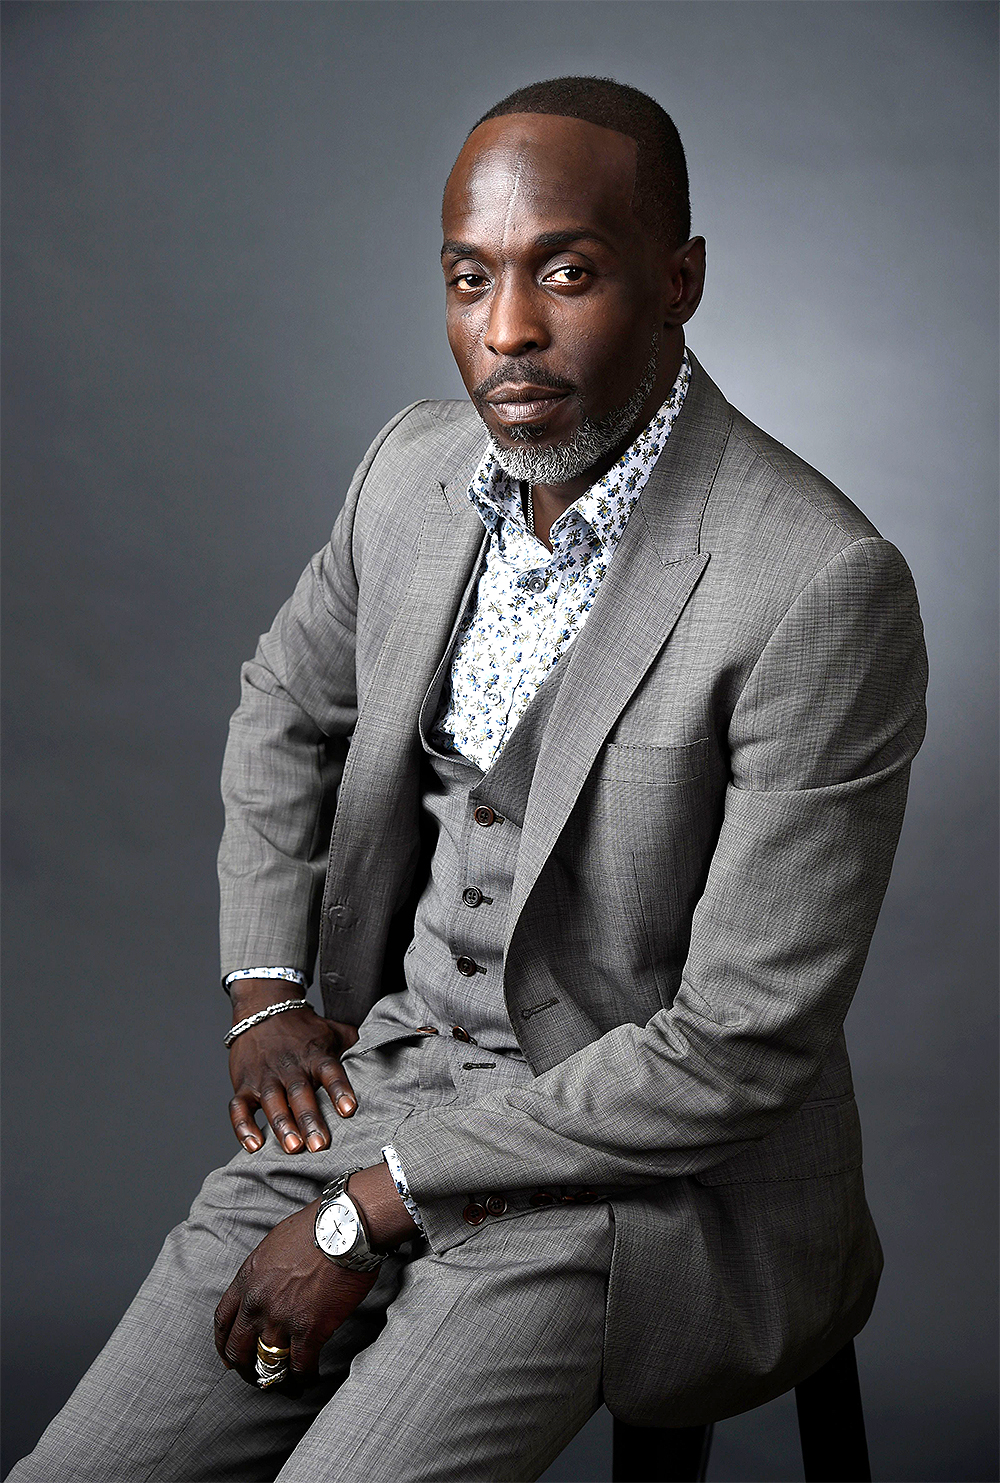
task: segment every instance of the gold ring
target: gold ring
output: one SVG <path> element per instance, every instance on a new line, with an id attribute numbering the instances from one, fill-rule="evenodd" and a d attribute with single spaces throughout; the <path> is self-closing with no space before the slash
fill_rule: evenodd
<path id="1" fill-rule="evenodd" d="M 283 1359 L 290 1356 L 291 1351 L 289 1347 L 271 1346 L 266 1344 L 262 1339 L 258 1338 L 257 1345 L 257 1351 L 264 1359 L 271 1356 Z"/>

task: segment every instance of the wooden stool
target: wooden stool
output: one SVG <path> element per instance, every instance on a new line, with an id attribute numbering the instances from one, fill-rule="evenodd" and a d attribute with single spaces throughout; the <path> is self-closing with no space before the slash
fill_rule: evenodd
<path id="1" fill-rule="evenodd" d="M 795 1387 L 799 1431 L 806 1483 L 872 1483 L 854 1345 L 852 1340 L 819 1370 Z M 713 1428 L 711 1424 L 687 1428 L 662 1428 L 633 1426 L 613 1420 L 613 1483 L 703 1483 L 706 1474 Z"/>

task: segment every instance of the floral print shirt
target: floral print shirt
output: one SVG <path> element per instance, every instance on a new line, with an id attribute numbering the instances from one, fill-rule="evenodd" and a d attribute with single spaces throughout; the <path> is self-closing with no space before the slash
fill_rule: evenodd
<path id="1" fill-rule="evenodd" d="M 677 379 L 662 407 L 612 468 L 559 516 L 550 529 L 551 552 L 530 532 L 525 521 L 519 484 L 504 473 L 489 449 L 475 472 L 468 495 L 490 533 L 484 571 L 456 640 L 450 674 L 432 739 L 442 750 L 456 751 L 488 771 L 545 677 L 582 628 L 634 506 L 665 445 L 690 383 L 690 363 L 685 353 Z"/>

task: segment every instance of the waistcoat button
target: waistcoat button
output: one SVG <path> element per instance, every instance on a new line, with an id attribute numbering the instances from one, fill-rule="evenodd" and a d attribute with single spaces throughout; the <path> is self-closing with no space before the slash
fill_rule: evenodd
<path id="1" fill-rule="evenodd" d="M 463 1042 L 472 1044 L 476 1043 L 467 1030 L 457 1025 L 452 1027 L 452 1032 L 453 1038 Z"/>
<path id="2" fill-rule="evenodd" d="M 463 1219 L 471 1225 L 477 1226 L 483 1222 L 487 1217 L 487 1212 L 483 1205 L 476 1203 L 470 1203 L 463 1210 Z"/>
<path id="3" fill-rule="evenodd" d="M 439 1032 L 437 1028 L 432 1026 L 422 1026 L 417 1028 L 416 1033 L 420 1034 L 437 1035 Z"/>
<path id="4" fill-rule="evenodd" d="M 491 826 L 496 820 L 496 816 L 494 810 L 488 806 L 480 806 L 475 809 L 473 816 L 476 823 L 482 827 L 487 828 Z"/>
<path id="5" fill-rule="evenodd" d="M 486 1209 L 489 1214 L 493 1216 L 501 1216 L 506 1212 L 507 1206 L 507 1200 L 501 1195 L 490 1195 L 486 1201 Z"/>
<path id="6" fill-rule="evenodd" d="M 538 1191 L 529 1196 L 529 1205 L 538 1208 L 549 1206 L 555 1203 L 555 1196 L 551 1193 L 547 1191 Z"/>
<path id="7" fill-rule="evenodd" d="M 462 975 L 470 977 L 474 976 L 479 970 L 479 965 L 470 957 L 463 955 L 456 960 L 456 966 L 458 970 Z"/>
<path id="8" fill-rule="evenodd" d="M 478 888 L 470 887 L 464 890 L 462 894 L 462 900 L 468 907 L 475 908 L 479 906 L 483 900 L 483 894 Z"/>

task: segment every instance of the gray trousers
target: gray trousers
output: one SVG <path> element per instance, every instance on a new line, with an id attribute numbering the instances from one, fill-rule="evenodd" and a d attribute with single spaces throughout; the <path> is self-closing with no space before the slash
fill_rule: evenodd
<path id="1" fill-rule="evenodd" d="M 371 1164 L 413 1110 L 474 1097 L 531 1076 L 523 1062 L 477 1053 L 445 1033 L 346 1055 L 345 1062 L 360 1103 L 352 1120 L 339 1119 L 319 1093 L 335 1145 L 323 1154 L 284 1155 L 270 1132 L 263 1150 L 238 1156 L 208 1177 L 185 1222 L 171 1232 L 152 1271 L 110 1340 L 34 1450 L 8 1474 L 11 1483 L 205 1483 L 209 1480 L 275 1480 L 292 1483 L 462 1483 L 537 1478 L 600 1404 L 602 1345 L 613 1231 L 610 1207 L 558 1205 L 483 1224 L 463 1243 L 436 1257 L 420 1239 L 385 1261 L 375 1287 L 323 1350 L 320 1378 L 300 1397 L 255 1390 L 222 1366 L 211 1338 L 214 1307 L 250 1251 L 277 1222 L 312 1199 L 337 1168 Z M 463 1069 L 472 1060 L 495 1062 L 494 1070 Z"/>

